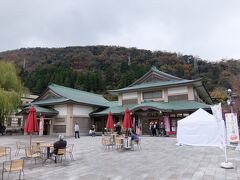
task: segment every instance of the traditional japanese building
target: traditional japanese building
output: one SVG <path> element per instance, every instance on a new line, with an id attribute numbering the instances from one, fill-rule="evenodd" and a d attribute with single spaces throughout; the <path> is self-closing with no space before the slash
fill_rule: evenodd
<path id="1" fill-rule="evenodd" d="M 169 134 L 173 134 L 176 132 L 177 120 L 181 119 L 200 108 L 210 111 L 210 106 L 207 104 L 212 104 L 212 99 L 203 85 L 200 79 L 192 80 L 187 80 L 159 71 L 156 67 L 152 67 L 147 73 L 127 87 L 121 89 L 109 90 L 108 92 L 113 95 L 118 96 L 118 101 L 110 102 L 100 95 L 52 84 L 35 100 L 31 103 L 36 107 L 39 120 L 40 119 L 44 119 L 44 134 L 48 135 L 52 135 L 61 133 L 67 136 L 72 136 L 74 123 L 78 122 L 80 129 L 80 134 L 87 134 L 92 124 L 95 124 L 97 132 L 101 132 L 106 125 L 107 116 L 110 111 L 112 112 L 115 122 L 122 121 L 125 109 L 130 108 L 134 123 L 134 125 L 140 127 L 142 134 L 149 134 L 149 122 L 164 122 L 166 130 Z"/>
<path id="2" fill-rule="evenodd" d="M 98 127 L 103 127 L 105 123 L 103 120 L 99 120 L 99 116 L 106 117 L 109 111 L 111 111 L 116 121 L 122 121 L 124 112 L 127 107 L 131 110 L 135 126 L 139 126 L 142 131 L 142 134 L 149 134 L 149 123 L 151 122 L 164 123 L 168 134 L 175 134 L 176 132 L 177 120 L 181 119 L 200 108 L 207 110 L 211 110 L 208 104 L 212 104 L 212 99 L 202 83 L 200 79 L 192 80 L 183 79 L 160 71 L 156 67 L 152 67 L 150 71 L 127 87 L 121 89 L 111 90 L 107 91 L 111 94 L 118 96 L 118 101 L 114 103 L 108 108 L 101 111 L 92 113 L 91 115 L 94 119 L 94 123 L 98 125 Z"/>

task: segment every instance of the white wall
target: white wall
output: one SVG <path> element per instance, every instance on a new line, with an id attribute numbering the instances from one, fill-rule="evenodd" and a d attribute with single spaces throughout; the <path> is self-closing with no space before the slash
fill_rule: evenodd
<path id="1" fill-rule="evenodd" d="M 178 87 L 172 88 L 168 88 L 168 95 L 175 95 L 184 94 L 188 94 L 188 90 L 187 86 L 183 86 L 185 87 Z"/>
<path id="2" fill-rule="evenodd" d="M 124 100 L 131 99 L 137 99 L 138 97 L 137 92 L 132 92 L 134 93 L 124 93 L 122 96 L 123 101 Z"/>
<path id="3" fill-rule="evenodd" d="M 89 113 L 90 113 L 94 110 L 92 106 L 77 105 L 74 104 L 73 107 L 73 116 L 74 116 L 89 117 Z"/>
<path id="4" fill-rule="evenodd" d="M 66 104 L 64 105 L 56 105 L 55 104 L 54 109 L 58 111 L 60 113 L 57 115 L 62 116 L 66 116 L 67 114 L 67 105 Z"/>

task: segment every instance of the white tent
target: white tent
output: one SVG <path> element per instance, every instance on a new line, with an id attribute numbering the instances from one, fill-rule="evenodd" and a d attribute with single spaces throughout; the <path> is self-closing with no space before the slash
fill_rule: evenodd
<path id="1" fill-rule="evenodd" d="M 183 145 L 204 146 L 217 146 L 219 147 L 221 142 L 220 138 L 222 137 L 220 136 L 221 130 L 221 123 L 223 123 L 223 121 L 220 123 L 217 122 L 214 116 L 204 110 L 200 108 L 196 111 L 182 120 L 178 121 L 177 136 L 177 144 L 179 145 Z"/>

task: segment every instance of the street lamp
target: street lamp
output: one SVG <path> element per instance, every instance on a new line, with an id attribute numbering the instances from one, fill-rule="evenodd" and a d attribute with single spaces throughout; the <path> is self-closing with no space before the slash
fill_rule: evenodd
<path id="1" fill-rule="evenodd" d="M 231 113 L 233 113 L 233 106 L 235 103 L 233 96 L 233 93 L 231 89 L 228 89 L 227 92 L 228 100 L 227 98 L 227 103 L 230 107 L 231 109 Z"/>

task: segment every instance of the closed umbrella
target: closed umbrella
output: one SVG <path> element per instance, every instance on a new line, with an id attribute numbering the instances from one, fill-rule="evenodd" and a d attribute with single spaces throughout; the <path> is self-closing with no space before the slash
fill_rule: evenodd
<path id="1" fill-rule="evenodd" d="M 39 131 L 38 126 L 37 118 L 36 114 L 36 110 L 33 105 L 29 110 L 29 112 L 27 120 L 25 124 L 24 131 L 24 132 L 29 133 L 30 133 L 30 146 L 31 148 L 32 134 L 32 133 L 37 132 Z"/>
<path id="2" fill-rule="evenodd" d="M 114 129 L 114 124 L 112 115 L 111 110 L 108 114 L 108 120 L 107 118 L 106 128 L 109 129 Z"/>
<path id="3" fill-rule="evenodd" d="M 123 128 L 127 129 L 131 129 L 132 127 L 132 119 L 130 114 L 130 110 L 127 108 L 126 108 L 124 116 L 123 124 Z"/>
<path id="4" fill-rule="evenodd" d="M 129 129 L 133 128 L 132 127 L 132 119 L 130 114 L 130 110 L 127 108 L 126 108 L 124 116 L 123 124 L 123 128 L 127 129 L 126 130 L 126 135 L 127 139 L 125 139 L 124 143 L 125 141 L 124 147 L 127 148 L 131 148 L 130 143 L 130 141 L 128 137 L 129 133 Z"/>

